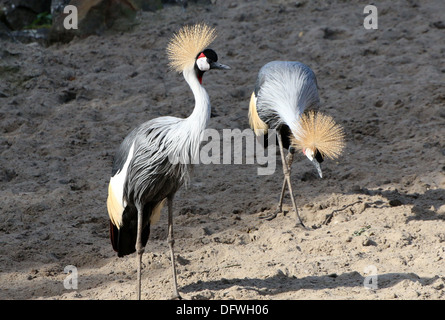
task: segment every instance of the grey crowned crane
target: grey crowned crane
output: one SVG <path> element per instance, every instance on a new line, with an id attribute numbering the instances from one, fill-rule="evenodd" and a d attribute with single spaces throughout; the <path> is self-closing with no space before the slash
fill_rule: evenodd
<path id="1" fill-rule="evenodd" d="M 276 211 L 265 218 L 269 220 L 275 218 L 282 209 L 283 199 L 287 184 L 293 207 L 302 227 L 305 227 L 299 215 L 292 189 L 290 177 L 294 153 L 299 149 L 315 166 L 321 179 L 322 175 L 320 164 L 326 158 L 335 159 L 341 154 L 344 147 L 344 132 L 341 126 L 335 123 L 332 117 L 316 111 L 320 104 L 315 74 L 309 67 L 302 63 L 293 61 L 272 61 L 263 66 L 260 70 L 257 78 L 254 91 L 251 96 L 248 115 L 250 125 L 257 136 L 265 136 L 264 142 L 266 147 L 268 142 L 267 137 L 269 128 L 276 130 L 283 168 L 284 178 L 279 202 Z M 284 153 L 284 148 L 288 150 L 287 157 Z"/>
<path id="2" fill-rule="evenodd" d="M 171 256 L 171 265 L 173 276 L 173 298 L 181 298 L 178 292 L 174 252 L 173 221 L 173 198 L 178 189 L 189 180 L 192 167 L 191 160 L 198 155 L 202 134 L 210 117 L 211 109 L 210 99 L 202 83 L 203 73 L 211 69 L 230 69 L 227 65 L 219 64 L 217 54 L 207 46 L 216 38 L 215 30 L 203 23 L 192 26 L 186 26 L 173 36 L 168 45 L 167 52 L 171 68 L 182 73 L 193 93 L 195 101 L 194 110 L 188 118 L 183 119 L 170 116 L 165 116 L 153 119 L 140 125 L 130 132 L 119 147 L 115 156 L 108 191 L 107 207 L 110 220 L 110 236 L 113 248 L 121 258 L 137 251 L 137 298 L 141 299 L 141 266 L 142 256 L 150 234 L 150 226 L 158 221 L 163 206 L 167 201 L 168 211 L 168 240 Z"/>

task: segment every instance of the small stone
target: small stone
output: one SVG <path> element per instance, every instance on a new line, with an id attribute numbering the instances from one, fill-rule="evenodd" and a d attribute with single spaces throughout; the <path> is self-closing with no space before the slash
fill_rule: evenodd
<path id="1" fill-rule="evenodd" d="M 178 254 L 177 259 L 178 264 L 182 265 L 183 266 L 190 264 L 190 260 L 187 259 L 182 257 L 179 255 Z"/>
<path id="2" fill-rule="evenodd" d="M 437 210 L 437 213 L 440 214 L 445 214 L 445 205 L 441 205 Z"/>
<path id="3" fill-rule="evenodd" d="M 285 273 L 286 272 L 282 272 L 284 271 L 280 269 L 277 269 L 276 274 L 277 277 L 287 277 Z"/>
<path id="4" fill-rule="evenodd" d="M 436 290 L 442 290 L 444 288 L 444 284 L 442 283 L 440 283 L 435 285 L 432 287 Z"/>
<path id="5" fill-rule="evenodd" d="M 403 204 L 399 199 L 393 199 L 389 201 L 389 205 L 393 207 L 399 206 Z"/>
<path id="6" fill-rule="evenodd" d="M 353 185 L 350 190 L 352 192 L 357 193 L 361 193 L 363 191 L 361 187 L 358 185 Z"/>
<path id="7" fill-rule="evenodd" d="M 432 26 L 434 26 L 436 28 L 441 29 L 445 29 L 445 23 L 442 21 L 438 21 L 433 23 L 432 22 Z"/>
<path id="8" fill-rule="evenodd" d="M 368 246 L 375 245 L 375 242 L 368 238 L 366 238 L 362 243 L 363 246 Z"/>

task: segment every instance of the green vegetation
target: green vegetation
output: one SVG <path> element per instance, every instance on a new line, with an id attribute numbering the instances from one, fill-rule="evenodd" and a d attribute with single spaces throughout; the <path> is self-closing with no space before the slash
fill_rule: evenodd
<path id="1" fill-rule="evenodd" d="M 365 231 L 371 228 L 371 226 L 369 225 L 367 225 L 363 227 L 356 231 L 354 231 L 353 236 L 358 236 L 362 235 Z"/>
<path id="2" fill-rule="evenodd" d="M 31 29 L 46 28 L 50 28 L 52 24 L 52 16 L 50 13 L 46 12 L 41 12 L 43 13 L 39 13 L 34 21 L 29 25 L 24 28 L 25 29 Z"/>

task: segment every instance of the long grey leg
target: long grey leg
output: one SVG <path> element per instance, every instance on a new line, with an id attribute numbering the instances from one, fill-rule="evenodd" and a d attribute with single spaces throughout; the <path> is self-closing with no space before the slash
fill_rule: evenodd
<path id="1" fill-rule="evenodd" d="M 137 299 L 140 300 L 141 298 L 141 275 L 142 261 L 142 257 L 145 248 L 142 245 L 142 240 L 141 236 L 142 232 L 142 217 L 143 219 L 142 212 L 142 208 L 138 208 L 138 213 L 137 234 L 136 242 L 137 258 L 137 279 L 138 283 L 137 294 Z"/>
<path id="2" fill-rule="evenodd" d="M 299 219 L 300 224 L 305 228 L 306 228 L 302 221 L 298 211 L 293 193 L 290 178 L 290 169 L 289 169 L 287 161 L 285 160 L 283 147 L 281 138 L 281 134 L 277 131 L 278 142 L 279 144 L 283 167 L 283 172 L 286 180 L 290 195 L 293 207 L 298 219 Z"/>
<path id="3" fill-rule="evenodd" d="M 174 247 L 173 226 L 173 196 L 169 197 L 168 198 L 168 243 L 170 248 L 171 256 L 172 271 L 173 279 L 173 299 L 182 299 L 178 291 L 177 284 L 177 277 L 175 259 L 174 251 Z"/>
<path id="4" fill-rule="evenodd" d="M 268 221 L 270 221 L 276 218 L 278 214 L 278 213 L 282 212 L 282 205 L 286 188 L 286 184 L 287 184 L 286 178 L 284 178 L 283 181 L 282 189 L 281 190 L 279 202 L 277 207 L 275 211 L 269 215 L 262 217 L 260 217 L 260 219 L 264 219 Z"/>
<path id="5" fill-rule="evenodd" d="M 284 176 L 283 181 L 282 189 L 279 202 L 277 209 L 277 212 L 281 212 L 282 210 L 282 206 L 287 183 L 286 176 L 285 178 Z M 291 167 L 293 160 L 294 154 L 293 156 L 294 151 L 289 150 L 288 155 L 287 153 L 286 159 L 289 175 L 290 177 L 291 171 Z"/>
<path id="6" fill-rule="evenodd" d="M 284 198 L 284 194 L 286 190 L 287 182 L 286 176 L 284 176 L 283 181 L 279 202 L 275 211 L 269 215 L 261 218 L 269 221 L 272 220 L 277 217 L 278 213 L 282 212 L 282 206 Z M 287 169 L 290 177 L 291 167 L 293 161 L 295 150 L 293 147 L 290 147 L 288 153 L 286 157 Z M 284 148 L 280 148 L 280 153 L 284 158 Z M 284 171 L 284 165 L 283 163 L 283 173 Z"/>

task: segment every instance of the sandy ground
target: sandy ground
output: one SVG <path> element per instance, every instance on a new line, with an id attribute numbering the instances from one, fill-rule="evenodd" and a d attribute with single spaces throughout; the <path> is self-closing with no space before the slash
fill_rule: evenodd
<path id="1" fill-rule="evenodd" d="M 115 148 L 133 127 L 151 118 L 166 115 L 185 117 L 191 113 L 194 104 L 192 95 L 182 76 L 168 70 L 165 48 L 170 36 L 184 24 L 205 21 L 217 27 L 218 37 L 212 46 L 218 53 L 221 62 L 233 66 L 231 71 L 206 73 L 204 82 L 212 101 L 213 113 L 209 127 L 219 129 L 248 128 L 248 104 L 259 67 L 272 60 L 297 60 L 308 64 L 317 74 L 323 110 L 345 127 L 347 146 L 340 160 L 323 162 L 324 178 L 319 180 L 312 164 L 299 153 L 293 165 L 292 178 L 298 206 L 308 230 L 296 226 L 289 196 L 285 200 L 286 213 L 269 222 L 258 218 L 275 210 L 282 181 L 281 162 L 278 156 L 274 175 L 257 176 L 257 165 L 197 165 L 190 187 L 179 190 L 175 203 L 175 237 L 180 291 L 185 299 L 445 299 L 445 269 L 445 67 L 443 1 L 378 1 L 379 23 L 377 31 L 363 28 L 364 4 L 358 1 L 218 1 L 213 5 L 190 5 L 186 13 L 175 5 L 154 13 L 141 13 L 137 26 L 131 32 L 89 37 L 47 47 L 2 41 L 0 52 L 0 299 L 136 299 L 136 255 L 118 259 L 108 239 L 107 188 Z M 166 216 L 167 212 L 153 228 L 143 261 L 143 299 L 169 299 L 172 294 L 169 250 L 166 239 Z M 71 265 L 78 269 L 78 289 L 64 289 L 64 268 Z"/>

